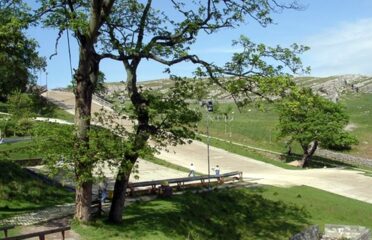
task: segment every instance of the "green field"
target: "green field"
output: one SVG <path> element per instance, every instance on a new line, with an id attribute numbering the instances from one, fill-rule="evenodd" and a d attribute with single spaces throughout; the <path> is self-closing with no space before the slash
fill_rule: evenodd
<path id="1" fill-rule="evenodd" d="M 312 224 L 318 224 L 323 228 L 325 223 L 360 225 L 372 228 L 372 205 L 311 188 L 305 187 L 280 188 L 275 187 L 221 190 L 199 194 L 187 193 L 183 195 L 174 196 L 169 199 L 161 199 L 148 202 L 139 202 L 128 207 L 125 211 L 124 221 L 122 225 L 111 225 L 102 220 L 98 220 L 89 226 L 74 224 L 73 229 L 79 233 L 85 239 L 95 240 L 104 239 L 225 239 L 288 239 L 291 235 L 300 231 L 305 227 Z"/>
<path id="2" fill-rule="evenodd" d="M 27 141 L 23 142 L 9 143 L 4 143 L 0 145 L 0 160 L 3 159 L 15 160 L 24 159 L 29 159 L 36 158 L 40 157 L 38 153 L 35 152 L 33 147 L 34 143 L 31 141 Z"/>
<path id="3" fill-rule="evenodd" d="M 277 127 L 278 117 L 274 105 L 266 105 L 264 109 L 260 110 L 251 105 L 239 111 L 233 104 L 220 104 L 219 109 L 226 109 L 228 105 L 231 105 L 233 114 L 228 115 L 233 121 L 224 121 L 222 115 L 218 119 L 218 114 L 210 114 L 209 122 L 210 134 L 212 136 L 247 145 L 284 153 L 287 151 L 285 144 L 285 139 L 277 139 L 278 133 Z M 360 94 L 358 95 L 345 95 L 341 101 L 350 117 L 350 121 L 355 127 L 351 130 L 357 137 L 359 141 L 358 145 L 352 147 L 352 151 L 347 152 L 353 155 L 365 157 L 372 157 L 372 124 L 369 123 L 372 118 L 372 94 Z M 207 114 L 205 110 L 201 110 L 205 113 L 202 121 L 199 125 L 199 132 L 205 134 L 206 132 L 206 118 Z M 299 146 L 294 143 L 293 150 L 294 153 L 301 154 L 301 150 Z"/>
<path id="4" fill-rule="evenodd" d="M 350 116 L 350 122 L 354 124 L 353 132 L 357 137 L 360 143 L 352 149 L 350 153 L 356 155 L 364 157 L 371 158 L 372 154 L 372 126 L 371 122 L 372 116 L 372 94 L 359 94 L 357 95 L 349 95 L 344 97 L 341 102 L 345 105 L 346 109 Z"/>

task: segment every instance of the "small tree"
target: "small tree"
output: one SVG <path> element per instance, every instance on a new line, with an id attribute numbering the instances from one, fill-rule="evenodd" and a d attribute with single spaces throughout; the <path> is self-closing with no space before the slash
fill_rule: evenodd
<path id="1" fill-rule="evenodd" d="M 33 117 L 35 114 L 33 113 L 35 106 L 34 107 L 35 104 L 33 99 L 30 95 L 25 93 L 21 93 L 20 91 L 14 91 L 9 97 L 8 102 L 7 100 L 8 106 L 8 111 L 11 115 L 12 113 L 12 118 L 17 120 L 20 119 Z"/>
<path id="2" fill-rule="evenodd" d="M 19 91 L 14 91 L 8 98 L 8 111 L 11 115 L 10 119 L 5 120 L 9 121 L 10 125 L 14 125 L 13 133 L 21 136 L 28 135 L 30 132 L 33 123 L 31 118 L 37 115 L 34 113 L 35 107 L 35 103 L 34 99 L 31 95 L 26 93 L 22 93 Z"/>
<path id="3" fill-rule="evenodd" d="M 303 89 L 295 89 L 285 98 L 278 104 L 280 137 L 289 137 L 289 144 L 295 141 L 299 143 L 303 150 L 303 156 L 299 166 L 303 167 L 307 166 L 316 150 L 319 145 L 325 148 L 334 149 L 348 149 L 353 144 L 357 143 L 356 138 L 344 130 L 345 127 L 348 123 L 349 119 L 340 103 L 334 103 L 314 93 L 308 88 Z"/>

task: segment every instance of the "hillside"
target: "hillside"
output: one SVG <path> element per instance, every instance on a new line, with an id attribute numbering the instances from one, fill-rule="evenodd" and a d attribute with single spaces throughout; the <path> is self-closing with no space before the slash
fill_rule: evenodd
<path id="1" fill-rule="evenodd" d="M 349 154 L 366 158 L 370 158 L 372 146 L 372 129 L 370 123 L 371 114 L 372 84 L 372 77 L 359 75 L 341 75 L 343 76 L 317 77 L 299 77 L 294 80 L 300 85 L 312 88 L 320 94 L 334 101 L 339 100 L 346 108 L 346 110 L 350 117 L 350 129 L 357 137 L 359 141 L 358 145 L 353 147 Z M 217 120 L 212 122 L 209 130 L 213 136 L 233 140 L 240 143 L 282 152 L 286 151 L 285 142 L 277 139 L 277 114 L 273 108 L 269 107 L 263 112 L 257 109 L 250 107 L 240 112 L 232 104 L 232 111 L 236 113 L 229 117 L 232 118 L 227 122 Z M 221 109 L 228 109 L 229 102 L 230 98 L 215 86 L 210 88 L 207 98 L 215 99 L 219 100 Z M 172 81 L 167 79 L 148 81 L 141 82 L 144 89 L 149 88 L 165 91 L 172 85 Z M 115 91 L 124 89 L 125 85 L 121 83 L 111 83 L 107 85 L 109 92 L 108 96 Z M 199 131 L 203 132 L 205 125 L 203 120 L 199 125 Z"/>
<path id="2" fill-rule="evenodd" d="M 321 95 L 330 99 L 336 101 L 343 95 L 351 93 L 372 93 L 372 76 L 354 75 L 339 75 L 341 76 L 319 77 L 299 77 L 294 79 L 299 85 L 312 88 L 313 90 L 317 92 Z"/>
<path id="3" fill-rule="evenodd" d="M 352 74 L 348 75 L 344 75 L 324 77 L 297 77 L 294 79 L 297 84 L 301 86 L 310 87 L 321 95 L 333 101 L 338 101 L 340 97 L 346 94 L 355 93 L 372 93 L 372 76 L 367 76 L 361 75 Z M 142 81 L 140 83 L 144 90 L 149 88 L 158 90 L 165 91 L 174 84 L 170 79 L 157 79 L 159 80 Z M 229 94 L 224 93 L 216 86 L 211 86 L 207 98 L 222 100 L 225 101 L 232 99 L 227 95 Z M 113 83 L 107 83 L 106 86 L 108 90 L 107 96 L 111 96 L 115 91 L 121 91 L 125 89 L 125 84 L 118 82 Z"/>

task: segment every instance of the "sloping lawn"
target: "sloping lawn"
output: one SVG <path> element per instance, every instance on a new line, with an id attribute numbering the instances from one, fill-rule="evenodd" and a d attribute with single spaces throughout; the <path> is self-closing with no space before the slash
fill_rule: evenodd
<path id="1" fill-rule="evenodd" d="M 68 202 L 73 202 L 74 194 L 63 189 L 56 188 L 56 187 L 47 185 L 40 180 L 32 177 L 23 169 L 15 163 L 8 161 L 0 161 L 0 167 L 1 171 L 0 178 L 0 219 L 7 218 L 20 213 L 31 211 Z"/>
<path id="2" fill-rule="evenodd" d="M 188 193 L 168 199 L 137 203 L 128 207 L 125 212 L 124 223 L 120 225 L 111 225 L 102 220 L 97 220 L 93 225 L 74 225 L 74 229 L 85 239 L 93 240 L 104 239 L 288 239 L 291 235 L 300 231 L 305 227 L 312 224 L 318 224 L 323 228 L 325 223 L 354 224 L 366 226 L 372 228 L 372 205 L 307 187 L 278 188 L 274 187 L 262 187 L 264 188 L 224 190 L 197 194 Z"/>

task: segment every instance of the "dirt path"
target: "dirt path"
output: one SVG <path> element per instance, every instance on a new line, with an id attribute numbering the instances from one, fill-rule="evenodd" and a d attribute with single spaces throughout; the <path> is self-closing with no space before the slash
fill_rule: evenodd
<path id="1" fill-rule="evenodd" d="M 211 147 L 210 151 L 211 155 L 211 167 L 219 164 L 222 172 L 239 170 L 243 171 L 245 177 L 254 178 L 258 178 L 259 183 L 280 186 L 306 185 L 317 188 L 348 197 L 371 203 L 372 203 L 372 177 L 365 176 L 360 172 L 352 170 L 332 169 L 287 170 L 278 167 L 225 151 L 217 148 Z M 205 144 L 195 141 L 193 144 L 174 147 L 169 147 L 170 152 L 162 151 L 159 157 L 173 163 L 186 167 L 193 162 L 198 172 L 207 173 L 207 149 Z M 61 107 L 66 106 L 65 109 L 70 111 L 74 104 L 74 100 L 72 93 L 48 92 L 48 97 L 59 103 Z M 93 102 L 93 112 L 101 108 L 97 102 Z"/>

